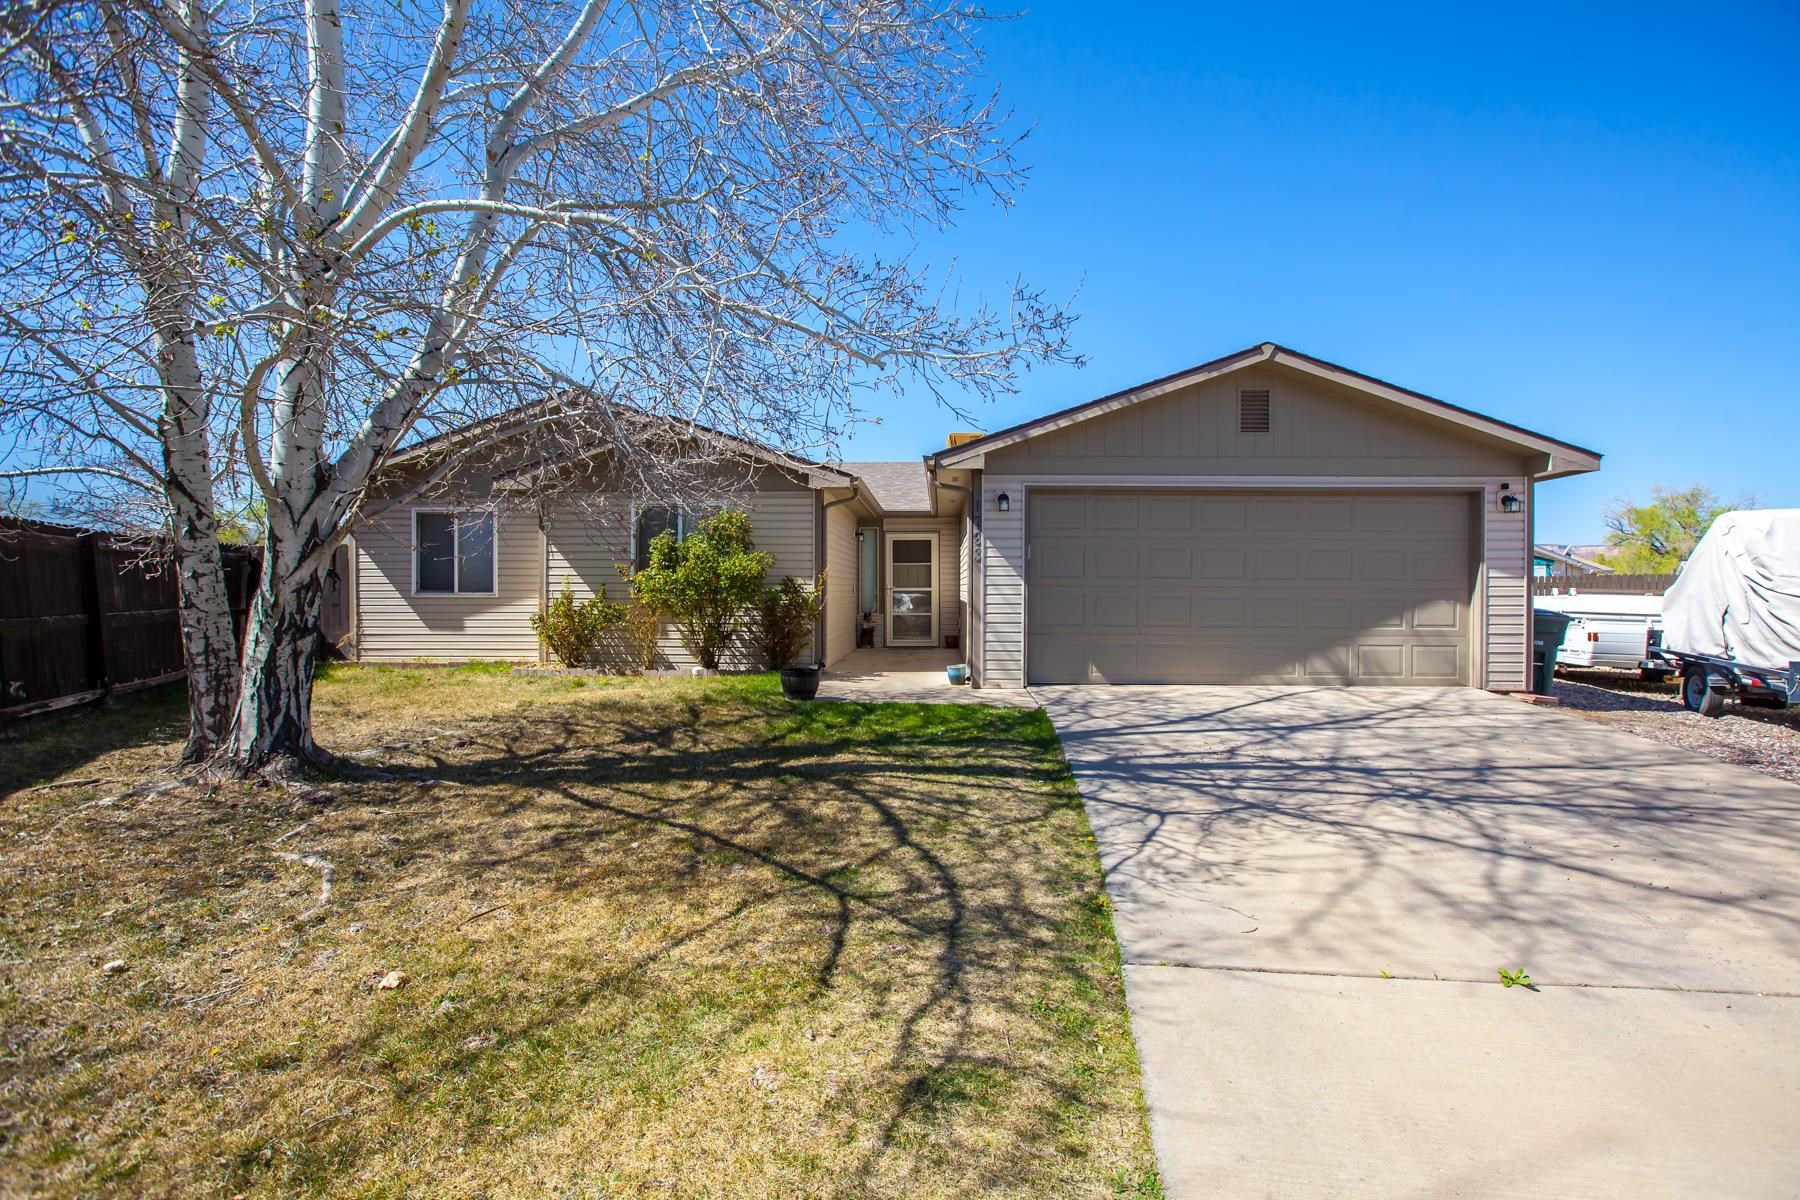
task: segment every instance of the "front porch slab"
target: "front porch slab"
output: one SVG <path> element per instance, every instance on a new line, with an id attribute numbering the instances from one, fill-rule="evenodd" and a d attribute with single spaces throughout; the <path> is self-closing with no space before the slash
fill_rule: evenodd
<path id="1" fill-rule="evenodd" d="M 870 702 L 966 703 L 1033 708 L 1039 707 L 1035 699 L 1024 689 L 981 689 L 949 684 L 945 668 L 963 660 L 960 652 L 934 648 L 911 649 L 863 649 L 857 649 L 823 672 L 818 698 L 822 700 Z"/>

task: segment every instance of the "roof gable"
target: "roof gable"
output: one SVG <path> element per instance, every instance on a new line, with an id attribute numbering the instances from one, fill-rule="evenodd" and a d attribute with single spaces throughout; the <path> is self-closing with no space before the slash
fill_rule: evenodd
<path id="1" fill-rule="evenodd" d="M 887 514 L 928 513 L 933 511 L 930 479 L 923 459 L 898 462 L 849 462 L 838 464 L 841 469 L 853 476 L 865 486 L 879 508 Z"/>
<path id="2" fill-rule="evenodd" d="M 679 439 L 711 447 L 713 452 L 790 472 L 814 488 L 848 486 L 854 479 L 835 466 L 810 460 L 769 445 L 737 436 L 672 415 L 643 413 L 621 408 L 615 411 L 619 437 L 640 438 L 662 432 Z M 480 448 L 485 454 L 500 443 L 528 437 L 532 432 L 571 418 L 554 402 L 521 406 L 421 440 L 399 449 L 388 459 L 387 470 L 402 469 L 442 456 L 452 456 Z M 506 475 L 525 479 L 533 472 L 561 468 L 609 453 L 609 447 L 603 442 L 571 454 L 563 453 L 511 468 Z"/>
<path id="3" fill-rule="evenodd" d="M 1347 389 L 1372 402 L 1467 431 L 1483 439 L 1543 457 L 1544 466 L 1535 477 L 1546 478 L 1598 469 L 1599 453 L 1531 431 L 1271 343 L 1263 343 L 1183 371 L 1011 427 L 931 456 L 933 467 L 980 466 L 988 453 L 1185 389 L 1202 382 L 1266 364 L 1277 366 Z"/>

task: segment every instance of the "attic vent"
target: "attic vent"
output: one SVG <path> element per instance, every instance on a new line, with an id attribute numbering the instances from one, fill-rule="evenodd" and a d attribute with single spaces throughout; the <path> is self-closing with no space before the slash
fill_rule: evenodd
<path id="1" fill-rule="evenodd" d="M 1239 424 L 1240 434 L 1262 434 L 1271 432 L 1271 408 L 1270 391 L 1266 389 L 1244 389 L 1239 391 Z"/>

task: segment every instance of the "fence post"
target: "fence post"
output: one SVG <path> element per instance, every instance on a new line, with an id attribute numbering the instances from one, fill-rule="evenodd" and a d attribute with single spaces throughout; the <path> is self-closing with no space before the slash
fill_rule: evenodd
<path id="1" fill-rule="evenodd" d="M 83 610 L 87 617 L 84 640 L 86 674 L 91 686 L 104 692 L 103 700 L 110 696 L 111 686 L 107 650 L 106 614 L 101 586 L 101 552 L 103 535 L 94 533 L 80 535 L 81 551 L 78 557 Z"/>

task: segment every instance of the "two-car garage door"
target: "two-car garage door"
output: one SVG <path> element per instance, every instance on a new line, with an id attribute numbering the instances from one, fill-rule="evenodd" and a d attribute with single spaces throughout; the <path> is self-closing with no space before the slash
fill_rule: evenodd
<path id="1" fill-rule="evenodd" d="M 1033 492 L 1028 506 L 1027 669 L 1032 683 L 1365 684 L 1446 686 L 1469 682 L 1473 505 L 1468 494 L 1371 493 Z"/>

